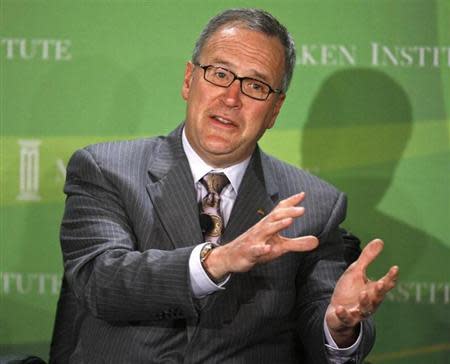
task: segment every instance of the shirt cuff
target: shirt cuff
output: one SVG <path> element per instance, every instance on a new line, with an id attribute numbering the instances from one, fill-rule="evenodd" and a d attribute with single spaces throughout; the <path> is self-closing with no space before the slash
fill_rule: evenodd
<path id="1" fill-rule="evenodd" d="M 324 318 L 324 330 L 326 342 L 325 344 L 328 349 L 334 353 L 340 356 L 350 356 L 355 353 L 359 346 L 361 342 L 363 329 L 362 328 L 362 323 L 360 323 L 359 332 L 358 338 L 357 339 L 354 344 L 349 347 L 345 348 L 339 348 L 333 339 L 330 332 L 325 320 Z"/>
<path id="2" fill-rule="evenodd" d="M 189 269 L 191 286 L 192 292 L 195 298 L 202 298 L 210 294 L 220 290 L 225 290 L 224 285 L 230 280 L 230 275 L 227 276 L 226 279 L 217 284 L 212 281 L 209 277 L 204 268 L 200 260 L 200 253 L 203 247 L 207 243 L 203 243 L 196 246 L 192 251 L 189 260 Z"/>

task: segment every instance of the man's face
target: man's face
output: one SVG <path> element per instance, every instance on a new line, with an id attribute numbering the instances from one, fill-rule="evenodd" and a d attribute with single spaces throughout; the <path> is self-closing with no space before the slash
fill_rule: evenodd
<path id="1" fill-rule="evenodd" d="M 228 88 L 218 87 L 204 80 L 204 70 L 189 62 L 186 67 L 182 91 L 182 96 L 187 102 L 186 124 L 185 128 L 187 137 L 194 150 L 209 164 L 215 167 L 225 167 L 240 162 L 252 154 L 257 142 L 267 129 L 272 127 L 283 103 L 285 95 L 271 93 L 266 101 L 261 101 L 250 98 L 241 92 L 239 80 L 235 80 Z M 273 88 L 280 88 L 284 69 L 284 53 L 283 46 L 277 38 L 267 36 L 261 33 L 233 26 L 223 28 L 214 33 L 205 45 L 199 58 L 200 64 L 220 66 L 233 72 L 240 77 L 251 77 L 265 82 Z"/>

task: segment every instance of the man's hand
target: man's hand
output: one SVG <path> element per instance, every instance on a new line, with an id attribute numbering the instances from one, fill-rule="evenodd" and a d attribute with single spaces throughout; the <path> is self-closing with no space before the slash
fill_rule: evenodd
<path id="1" fill-rule="evenodd" d="M 317 247 L 318 243 L 318 239 L 313 236 L 307 236 L 291 239 L 280 236 L 279 232 L 291 225 L 294 218 L 298 218 L 304 214 L 305 208 L 296 206 L 304 200 L 305 195 L 303 192 L 292 196 L 280 202 L 269 214 L 247 231 L 234 240 L 227 244 L 219 247 L 213 250 L 204 263 L 206 269 L 211 276 L 218 280 L 231 273 L 248 271 L 257 264 L 269 262 L 288 252 L 298 252 L 309 251 Z"/>
<path id="2" fill-rule="evenodd" d="M 399 272 L 399 268 L 396 266 L 391 267 L 386 275 L 377 281 L 372 281 L 367 278 L 366 274 L 366 270 L 369 264 L 373 262 L 383 249 L 383 241 L 376 239 L 370 242 L 363 250 L 359 258 L 352 264 L 348 268 L 339 279 L 334 290 L 331 300 L 326 313 L 326 322 L 331 334 L 337 345 L 341 347 L 353 344 L 356 339 L 358 333 L 356 329 L 361 321 L 373 314 L 384 299 L 387 292 L 395 287 Z"/>

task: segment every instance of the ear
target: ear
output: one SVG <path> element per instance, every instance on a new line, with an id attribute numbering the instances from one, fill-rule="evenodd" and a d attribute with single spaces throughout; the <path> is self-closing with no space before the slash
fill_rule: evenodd
<path id="1" fill-rule="evenodd" d="M 186 65 L 184 78 L 182 87 L 181 94 L 184 100 L 187 100 L 188 98 L 192 80 L 192 76 L 194 65 L 189 60 Z"/>
<path id="2" fill-rule="evenodd" d="M 272 111 L 272 115 L 269 123 L 267 127 L 267 129 L 269 129 L 273 127 L 275 123 L 277 117 L 285 100 L 286 96 L 287 95 L 283 93 L 279 95 L 278 95 L 277 99 L 275 102 L 275 103 L 274 107 Z"/>

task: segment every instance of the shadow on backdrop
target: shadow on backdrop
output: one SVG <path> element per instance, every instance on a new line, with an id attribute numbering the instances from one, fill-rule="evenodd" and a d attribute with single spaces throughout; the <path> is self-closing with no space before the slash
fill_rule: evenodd
<path id="1" fill-rule="evenodd" d="M 353 69 L 338 71 L 325 80 L 310 107 L 307 121 L 302 131 L 301 154 L 303 167 L 347 192 L 349 204 L 345 227 L 361 238 L 364 244 L 376 237 L 384 238 L 386 249 L 368 273 L 376 278 L 384 274 L 390 266 L 396 264 L 400 266 L 400 284 L 404 285 L 402 289 L 393 292 L 376 315 L 380 327 L 376 351 L 388 352 L 415 346 L 446 342 L 450 340 L 448 310 L 444 304 L 434 306 L 429 302 L 416 302 L 416 289 L 413 282 L 447 282 L 449 249 L 441 241 L 421 230 L 378 209 L 378 205 L 391 185 L 396 169 L 412 133 L 412 108 L 407 94 L 396 81 L 384 73 L 369 69 Z M 412 198 L 402 191 L 395 191 L 395 201 L 409 209 L 417 209 Z M 429 300 L 430 292 L 421 292 L 423 301 Z"/>

